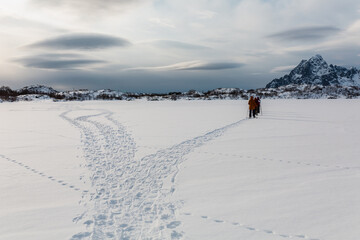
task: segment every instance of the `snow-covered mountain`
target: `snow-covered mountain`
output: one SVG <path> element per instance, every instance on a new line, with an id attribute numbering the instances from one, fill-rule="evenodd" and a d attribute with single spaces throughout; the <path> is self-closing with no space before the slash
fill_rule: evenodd
<path id="1" fill-rule="evenodd" d="M 32 86 L 27 86 L 17 90 L 16 91 L 21 94 L 29 94 L 27 93 L 36 94 L 55 94 L 59 92 L 55 90 L 51 87 L 46 86 L 42 85 L 30 85 Z"/>
<path id="2" fill-rule="evenodd" d="M 125 93 L 120 91 L 108 90 L 91 90 L 57 91 L 46 91 L 47 86 L 27 87 L 17 90 L 12 90 L 7 87 L 0 87 L 0 101 L 40 101 L 44 100 L 61 101 L 73 101 L 96 100 L 122 100 L 129 101 L 138 99 L 142 99 L 150 101 L 173 100 L 204 100 L 227 99 L 235 100 L 238 99 L 248 99 L 250 95 L 257 96 L 263 99 L 311 99 L 360 98 L 360 87 L 356 86 L 350 86 L 328 85 L 328 86 L 309 84 L 290 84 L 276 88 L 263 88 L 246 90 L 237 88 L 219 88 L 204 92 L 200 92 L 195 90 L 191 90 L 186 92 L 173 92 L 160 94 L 150 93 L 152 94 L 140 93 Z M 42 92 L 39 90 L 45 90 Z"/>
<path id="3" fill-rule="evenodd" d="M 57 91 L 50 87 L 39 85 L 25 87 L 17 90 L 13 90 L 8 87 L 0 87 L 0 103 L 4 101 L 12 102 L 15 101 L 41 101 L 45 100 L 56 101 L 74 101 L 97 100 L 122 100 L 129 101 L 138 99 L 142 99 L 150 101 L 173 100 L 209 100 L 224 99 L 233 100 L 242 99 L 246 100 L 251 96 L 258 96 L 263 99 L 313 99 L 360 98 L 360 85 L 350 84 L 329 84 L 325 86 L 321 84 L 288 84 L 278 87 L 263 88 L 246 90 L 237 88 L 219 88 L 203 92 L 192 90 L 185 92 L 153 93 L 131 93 L 114 90 L 87 90 L 85 89 L 69 91 Z"/>
<path id="4" fill-rule="evenodd" d="M 353 68 L 348 69 L 344 67 L 333 65 L 332 64 L 328 65 L 321 55 L 316 55 L 307 60 L 303 60 L 288 74 L 278 79 L 275 79 L 266 85 L 266 88 L 276 88 L 287 85 L 292 84 L 300 85 L 305 84 L 313 85 L 332 86 L 360 86 L 359 70 L 353 67 Z"/>

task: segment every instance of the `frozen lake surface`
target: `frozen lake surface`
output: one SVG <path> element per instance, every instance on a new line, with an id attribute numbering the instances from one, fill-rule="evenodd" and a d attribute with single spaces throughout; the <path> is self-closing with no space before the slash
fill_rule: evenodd
<path id="1" fill-rule="evenodd" d="M 353 240 L 360 238 L 360 230 L 357 226 L 360 222 L 360 147 L 360 100 L 263 100 L 263 114 L 257 119 L 247 119 L 247 101 L 170 101 L 156 102 L 136 101 L 130 102 L 120 101 L 58 102 L 21 102 L 0 104 L 0 240 L 28 239 L 32 240 L 53 239 L 223 239 L 270 240 L 274 239 Z"/>

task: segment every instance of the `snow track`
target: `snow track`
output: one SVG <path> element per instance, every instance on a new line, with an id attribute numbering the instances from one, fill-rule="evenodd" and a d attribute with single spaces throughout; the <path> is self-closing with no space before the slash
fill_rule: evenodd
<path id="1" fill-rule="evenodd" d="M 64 112 L 61 117 L 79 129 L 82 134 L 82 141 L 85 157 L 90 174 L 92 189 L 89 193 L 83 193 L 85 201 L 90 203 L 87 207 L 88 211 L 73 220 L 81 221 L 88 226 L 89 231 L 76 234 L 71 239 L 179 239 L 183 234 L 175 230 L 182 222 L 176 221 L 175 210 L 182 204 L 179 202 L 173 202 L 170 197 L 175 190 L 175 180 L 179 164 L 185 160 L 184 156 L 203 144 L 220 136 L 227 130 L 239 124 L 242 120 L 215 130 L 165 149 L 160 150 L 153 154 L 147 155 L 140 160 L 135 160 L 136 145 L 133 138 L 120 123 L 113 118 L 111 112 L 104 110 L 96 110 L 94 114 L 72 118 L 68 116 L 74 111 Z"/>
<path id="2" fill-rule="evenodd" d="M 239 222 L 233 221 L 228 221 L 217 218 L 212 217 L 203 215 L 201 216 L 196 216 L 190 213 L 184 213 L 183 216 L 191 217 L 195 217 L 199 219 L 199 220 L 211 222 L 218 224 L 228 224 L 238 228 L 247 230 L 248 231 L 260 233 L 268 235 L 269 235 L 269 237 L 275 236 L 273 237 L 281 237 L 281 239 L 296 239 L 319 240 L 321 239 L 316 238 L 312 238 L 304 234 L 294 234 L 280 233 L 276 230 L 264 229 L 257 228 L 251 225 L 245 224 Z"/>
<path id="3" fill-rule="evenodd" d="M 66 180 L 59 179 L 50 175 L 47 174 L 42 171 L 36 169 L 19 161 L 12 159 L 4 155 L 0 154 L 0 158 L 4 159 L 11 163 L 16 164 L 20 167 L 21 167 L 34 174 L 36 174 L 41 177 L 47 179 L 64 187 L 67 187 L 75 191 L 83 191 L 81 192 L 86 193 L 89 191 L 87 190 L 83 190 L 73 184 L 71 184 L 65 181 Z"/>
<path id="4" fill-rule="evenodd" d="M 238 154 L 224 153 L 218 152 L 198 151 L 194 151 L 197 153 L 211 155 L 215 156 L 219 156 L 234 157 L 244 159 L 250 159 L 262 161 L 276 162 L 289 164 L 298 165 L 309 166 L 314 167 L 325 168 L 343 170 L 360 170 L 360 167 L 351 167 L 345 166 L 324 164 L 320 164 L 308 162 L 301 161 L 276 159 L 272 158 L 262 157 L 247 156 Z M 159 147 L 138 146 L 139 148 L 154 149 L 159 149 Z"/>

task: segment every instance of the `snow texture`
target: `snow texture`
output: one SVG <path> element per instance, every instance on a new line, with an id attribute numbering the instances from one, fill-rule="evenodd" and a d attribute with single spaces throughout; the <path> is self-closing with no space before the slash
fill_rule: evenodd
<path id="1" fill-rule="evenodd" d="M 0 239 L 168 239 L 234 239 L 267 240 L 275 239 L 350 240 L 357 239 L 360 232 L 355 226 L 359 222 L 360 210 L 358 203 L 360 199 L 356 186 L 360 184 L 360 166 L 358 162 L 360 129 L 359 124 L 360 114 L 354 110 L 360 107 L 359 100 L 263 100 L 263 112 L 258 119 L 247 119 L 247 101 L 204 101 L 150 102 L 144 101 L 122 102 L 22 102 L 1 104 L 0 153 L 0 190 L 3 194 L 0 203 Z"/>

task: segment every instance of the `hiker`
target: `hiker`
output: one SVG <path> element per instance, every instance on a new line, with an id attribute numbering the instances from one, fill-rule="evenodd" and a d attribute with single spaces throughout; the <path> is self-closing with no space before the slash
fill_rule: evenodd
<path id="1" fill-rule="evenodd" d="M 255 98 L 256 108 L 256 114 L 257 116 L 260 112 L 260 102 L 261 104 L 260 99 L 261 98 L 257 97 Z"/>
<path id="2" fill-rule="evenodd" d="M 254 119 L 255 118 L 256 104 L 255 100 L 253 96 L 251 96 L 249 102 L 248 100 L 249 110 L 249 117 L 250 119 L 252 115 Z"/>

